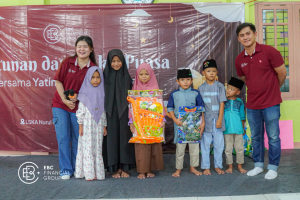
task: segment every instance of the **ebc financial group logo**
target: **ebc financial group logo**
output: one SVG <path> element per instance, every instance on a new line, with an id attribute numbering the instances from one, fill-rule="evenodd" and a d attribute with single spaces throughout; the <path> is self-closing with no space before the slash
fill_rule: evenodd
<path id="1" fill-rule="evenodd" d="M 39 178 L 39 176 L 37 176 L 41 173 L 37 170 L 39 170 L 39 168 L 35 163 L 31 162 L 25 162 L 19 167 L 18 174 L 19 178 L 23 183 L 28 184 L 32 184 L 36 182 Z"/>
<path id="2" fill-rule="evenodd" d="M 62 35 L 60 27 L 57 25 L 52 24 L 48 25 L 44 30 L 44 33 L 43 34 L 44 38 L 48 43 L 53 44 L 54 44 L 60 41 L 61 39 L 61 35 Z"/>
<path id="3" fill-rule="evenodd" d="M 53 165 L 44 165 L 43 167 L 39 168 L 38 165 L 32 162 L 25 162 L 19 167 L 18 174 L 19 180 L 26 184 L 32 184 L 36 182 L 39 178 L 41 176 L 42 176 L 41 179 L 45 181 L 48 181 L 61 180 L 60 173 L 60 171 L 55 170 Z"/>

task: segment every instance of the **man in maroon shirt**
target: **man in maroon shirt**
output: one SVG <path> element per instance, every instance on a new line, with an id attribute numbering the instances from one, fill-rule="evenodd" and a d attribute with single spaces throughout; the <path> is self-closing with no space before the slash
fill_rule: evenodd
<path id="1" fill-rule="evenodd" d="M 247 101 L 246 105 L 247 109 L 247 118 L 250 126 L 252 137 L 254 166 L 255 168 L 247 173 L 248 176 L 254 176 L 263 172 L 264 162 L 264 138 L 265 126 L 268 137 L 269 143 L 269 158 L 268 171 L 264 178 L 269 179 L 273 179 L 277 177 L 277 171 L 280 160 L 281 150 L 281 146 L 279 125 L 281 96 L 280 88 L 284 83 L 286 78 L 287 72 L 282 56 L 278 50 L 270 46 L 257 43 L 256 40 L 257 33 L 254 25 L 250 23 L 243 23 L 237 27 L 236 33 L 239 41 L 244 47 L 244 49 L 237 57 L 235 61 L 235 65 L 239 78 L 244 81 L 247 86 Z"/>

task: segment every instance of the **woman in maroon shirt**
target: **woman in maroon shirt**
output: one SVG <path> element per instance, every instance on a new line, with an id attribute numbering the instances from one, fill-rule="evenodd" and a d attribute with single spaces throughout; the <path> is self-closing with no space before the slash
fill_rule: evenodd
<path id="1" fill-rule="evenodd" d="M 59 154 L 59 159 L 60 175 L 62 179 L 69 179 L 73 174 L 75 170 L 76 159 L 79 131 L 79 126 L 77 122 L 76 113 L 78 106 L 77 95 L 87 71 L 90 66 L 97 66 L 96 63 L 92 39 L 87 36 L 80 36 L 75 43 L 75 55 L 67 58 L 62 62 L 54 78 L 56 81 L 56 91 L 54 96 L 52 105 L 53 121 L 55 127 L 58 144 Z M 63 92 L 70 89 L 73 89 L 75 93 L 75 97 L 68 100 Z M 69 147 L 71 142 L 71 148 Z"/>

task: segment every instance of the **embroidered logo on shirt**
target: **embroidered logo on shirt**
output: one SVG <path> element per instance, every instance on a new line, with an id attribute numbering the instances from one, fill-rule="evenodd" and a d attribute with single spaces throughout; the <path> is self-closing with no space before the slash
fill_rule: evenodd
<path id="1" fill-rule="evenodd" d="M 247 66 L 248 63 L 243 63 L 242 62 L 241 67 Z"/>
<path id="2" fill-rule="evenodd" d="M 71 69 L 69 69 L 69 73 L 74 73 L 77 72 Z"/>

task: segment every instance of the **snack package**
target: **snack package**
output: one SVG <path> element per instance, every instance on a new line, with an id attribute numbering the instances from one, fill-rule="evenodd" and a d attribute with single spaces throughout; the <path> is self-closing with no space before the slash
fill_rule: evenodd
<path id="1" fill-rule="evenodd" d="M 160 143 L 165 141 L 164 136 L 164 131 L 161 127 L 164 118 L 163 111 L 164 107 L 163 106 L 163 90 L 129 90 L 127 99 L 130 104 L 129 107 L 129 111 L 132 117 L 134 126 L 135 126 L 135 130 L 132 137 L 129 141 L 129 143 L 141 143 L 145 144 Z"/>
<path id="2" fill-rule="evenodd" d="M 184 107 L 179 107 L 179 117 L 182 118 L 182 126 L 178 127 L 178 143 L 200 143 L 201 138 L 200 131 L 200 126 L 202 123 L 202 112 L 204 111 L 204 107 L 198 106 L 182 106 Z"/>

